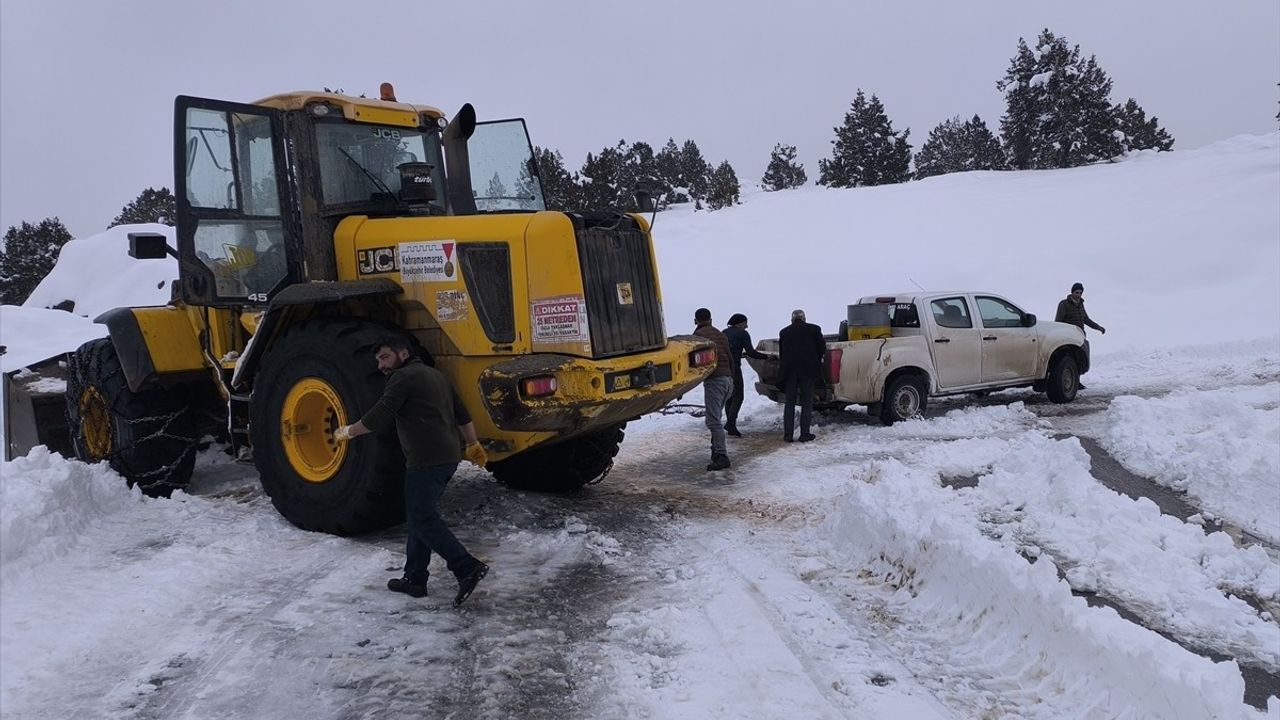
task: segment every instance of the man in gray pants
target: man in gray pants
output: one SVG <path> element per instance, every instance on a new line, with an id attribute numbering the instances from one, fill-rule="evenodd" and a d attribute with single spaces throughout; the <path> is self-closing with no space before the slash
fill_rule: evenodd
<path id="1" fill-rule="evenodd" d="M 715 345 L 717 362 L 714 370 L 703 382 L 705 413 L 705 423 L 711 433 L 711 462 L 706 466 L 706 471 L 716 471 L 729 468 L 731 464 L 727 454 L 726 435 L 723 418 L 725 405 L 733 391 L 733 383 L 729 343 L 725 334 L 713 326 L 711 312 L 706 308 L 699 308 L 695 313 L 695 329 L 694 334 L 712 341 Z"/>

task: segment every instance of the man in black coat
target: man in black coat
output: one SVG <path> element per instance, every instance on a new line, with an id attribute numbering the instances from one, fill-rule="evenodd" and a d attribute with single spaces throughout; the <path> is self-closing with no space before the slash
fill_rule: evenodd
<path id="1" fill-rule="evenodd" d="M 733 390 L 726 405 L 726 418 L 725 431 L 729 436 L 742 437 L 736 426 L 736 421 L 744 399 L 744 383 L 741 366 L 741 360 L 743 356 L 760 359 L 767 359 L 767 355 L 754 349 L 748 329 L 748 318 L 740 313 L 736 313 L 729 318 L 728 325 L 723 332 L 728 340 L 730 349 L 730 360 L 733 382 Z"/>
<path id="2" fill-rule="evenodd" d="M 779 355 L 785 391 L 784 422 L 784 441 L 793 442 L 795 407 L 798 394 L 801 408 L 799 441 L 806 442 L 816 439 L 810 431 L 815 385 L 821 376 L 822 362 L 827 347 L 819 326 L 807 323 L 804 311 L 798 308 L 792 312 L 790 325 L 779 331 Z"/>

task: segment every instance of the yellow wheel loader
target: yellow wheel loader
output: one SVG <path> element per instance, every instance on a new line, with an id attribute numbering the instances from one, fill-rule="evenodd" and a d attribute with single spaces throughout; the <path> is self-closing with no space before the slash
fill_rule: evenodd
<path id="1" fill-rule="evenodd" d="M 627 421 L 657 410 L 703 380 L 714 364 L 714 350 L 698 337 L 665 335 L 657 269 L 648 225 L 642 216 L 616 212 L 554 212 L 545 210 L 539 175 L 523 120 L 478 122 L 469 104 L 450 119 L 434 107 L 324 92 L 295 92 L 244 104 L 180 96 L 175 104 L 176 249 L 160 235 L 130 235 L 130 253 L 137 258 L 177 257 L 180 273 L 168 306 L 115 309 L 99 317 L 110 337 L 83 345 L 70 359 L 66 412 L 77 454 L 84 460 L 104 460 L 150 495 L 165 495 L 189 484 L 198 442 L 211 436 L 226 441 L 238 458 L 255 463 L 265 491 L 283 516 L 301 528 L 346 535 L 387 527 L 402 521 L 403 457 L 394 434 L 359 443 L 335 442 L 333 430 L 360 418 L 380 396 L 384 380 L 372 357 L 377 343 L 398 332 L 415 339 L 419 353 L 449 377 L 472 415 L 497 480 L 518 488 L 567 492 L 597 480 L 610 470 Z"/>

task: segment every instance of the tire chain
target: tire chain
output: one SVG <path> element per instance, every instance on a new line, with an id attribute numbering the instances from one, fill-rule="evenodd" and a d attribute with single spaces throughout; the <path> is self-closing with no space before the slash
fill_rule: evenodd
<path id="1" fill-rule="evenodd" d="M 167 432 L 169 427 L 186 413 L 190 412 L 190 407 L 184 407 L 173 412 L 134 418 L 125 417 L 119 411 L 122 394 L 118 394 L 110 400 L 109 408 L 114 420 L 133 426 L 156 422 L 161 423 L 157 429 L 136 439 L 128 445 L 116 448 L 113 442 L 112 452 L 103 459 L 113 465 L 123 457 L 124 451 L 136 448 L 154 440 L 169 439 L 183 443 L 188 447 L 172 462 L 139 474 L 129 480 L 130 484 L 145 488 L 168 486 L 176 488 L 185 486 L 185 483 L 174 484 L 167 482 L 177 468 L 198 449 L 198 438 Z M 74 368 L 68 380 L 68 393 L 79 399 L 88 383 L 81 383 L 80 378 L 86 375 L 99 378 L 99 383 L 112 379 L 123 372 L 119 364 L 109 373 L 103 371 L 103 366 L 107 364 L 100 353 L 93 353 L 92 358 L 94 373 L 83 373 L 77 360 L 72 361 Z M 68 403 L 66 416 L 74 447 L 78 446 L 83 424 L 79 411 L 73 414 Z M 80 353 L 73 353 L 72 358 L 80 358 Z"/>

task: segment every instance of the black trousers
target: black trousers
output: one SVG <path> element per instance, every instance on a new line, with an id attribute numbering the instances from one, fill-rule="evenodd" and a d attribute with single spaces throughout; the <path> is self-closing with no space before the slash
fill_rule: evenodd
<path id="1" fill-rule="evenodd" d="M 726 403 L 725 409 L 726 413 L 726 425 L 730 427 L 735 427 L 737 418 L 741 407 L 744 401 L 744 382 L 740 366 L 734 370 L 732 377 L 733 379 L 733 389 L 731 394 Z"/>
<path id="2" fill-rule="evenodd" d="M 810 434 L 815 384 L 815 379 L 807 377 L 802 378 L 790 377 L 785 380 L 785 401 L 783 418 L 785 438 L 792 438 L 795 425 L 795 407 L 798 399 L 800 406 L 800 434 L 805 435 Z"/>
<path id="3" fill-rule="evenodd" d="M 406 559 L 403 576 L 412 584 L 426 584 L 429 574 L 428 568 L 433 551 L 445 559 L 448 569 L 461 578 L 479 563 L 456 538 L 439 513 L 438 503 L 459 464 L 452 463 L 406 470 L 405 485 L 406 517 L 408 533 L 406 541 Z"/>

